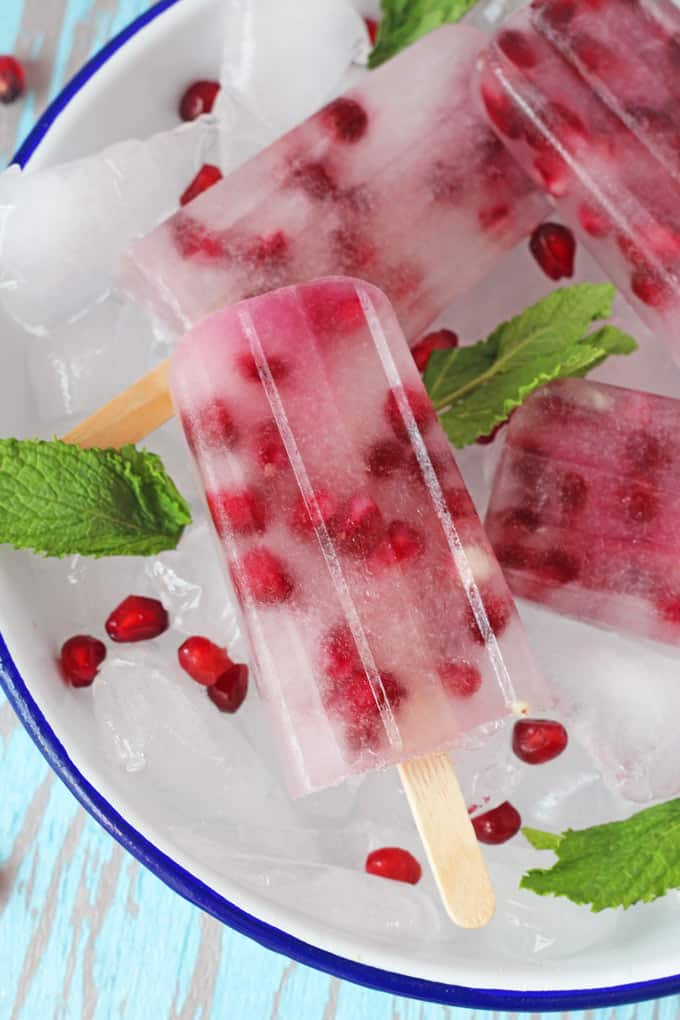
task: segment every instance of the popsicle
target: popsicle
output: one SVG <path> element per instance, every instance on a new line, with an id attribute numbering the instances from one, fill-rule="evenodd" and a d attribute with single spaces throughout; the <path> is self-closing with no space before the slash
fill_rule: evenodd
<path id="1" fill-rule="evenodd" d="M 537 392 L 512 416 L 486 519 L 487 532 L 513 592 L 581 620 L 680 646 L 680 448 L 680 404 L 679 400 L 588 381 L 574 379 L 552 384 Z"/>
<path id="2" fill-rule="evenodd" d="M 680 179 L 678 159 L 680 135 L 678 56 L 680 13 L 670 4 L 602 0 L 577 3 L 567 0 L 536 0 L 530 7 L 509 18 L 481 59 L 480 91 L 490 122 L 520 163 L 553 199 L 562 216 L 653 330 L 667 340 L 676 359 L 680 359 L 680 279 Z"/>
<path id="3" fill-rule="evenodd" d="M 130 293 L 183 332 L 212 311 L 246 297 L 327 274 L 349 273 L 379 285 L 393 302 L 407 336 L 414 340 L 448 303 L 479 280 L 504 252 L 528 234 L 545 215 L 547 204 L 471 104 L 471 73 L 486 36 L 471 28 L 445 25 L 409 48 L 225 178 L 132 247 L 124 263 L 124 284 Z"/>

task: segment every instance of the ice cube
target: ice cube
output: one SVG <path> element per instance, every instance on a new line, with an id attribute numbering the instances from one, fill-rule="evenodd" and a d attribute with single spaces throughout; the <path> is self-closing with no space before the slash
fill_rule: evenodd
<path id="1" fill-rule="evenodd" d="M 11 168 L 0 177 L 0 299 L 9 315 L 32 332 L 42 336 L 56 325 L 77 318 L 110 292 L 115 282 L 120 255 L 136 237 L 141 236 L 178 208 L 180 196 L 203 163 L 219 161 L 217 119 L 205 118 L 143 141 L 133 140 L 115 144 L 101 153 L 64 165 L 33 172 Z"/>

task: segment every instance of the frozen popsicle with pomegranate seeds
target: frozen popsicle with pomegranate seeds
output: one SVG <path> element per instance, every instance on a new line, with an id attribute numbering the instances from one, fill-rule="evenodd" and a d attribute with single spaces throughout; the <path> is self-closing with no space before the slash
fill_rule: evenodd
<path id="1" fill-rule="evenodd" d="M 269 705 L 282 749 L 291 791 L 298 796 L 339 782 L 347 776 L 451 747 L 459 738 L 542 699 L 542 688 L 506 583 L 481 526 L 389 302 L 377 288 L 356 280 L 333 278 L 284 289 L 239 303 L 204 320 L 182 340 L 172 362 L 171 383 L 174 400 L 195 458 L 249 636 L 261 693 Z"/>
<path id="2" fill-rule="evenodd" d="M 407 336 L 412 340 L 456 297 L 480 279 L 507 250 L 532 231 L 548 210 L 545 200 L 502 146 L 471 101 L 471 74 L 485 37 L 474 29 L 446 25 L 419 41 L 224 179 L 131 248 L 124 272 L 130 292 L 176 326 L 186 329 L 217 308 L 256 294 L 328 274 L 349 273 L 379 285 L 394 304 Z"/>
<path id="3" fill-rule="evenodd" d="M 582 380 L 567 380 L 539 390 L 512 417 L 486 520 L 487 531 L 513 592 L 579 619 L 680 646 L 680 400 Z"/>
<path id="4" fill-rule="evenodd" d="M 671 18 L 680 32 L 680 13 L 662 4 L 623 0 L 538 0 L 506 21 L 481 61 L 481 96 L 491 123 L 521 164 L 552 198 L 565 221 L 573 228 L 615 283 L 657 334 L 665 336 L 677 361 L 680 357 L 680 146 L 680 64 L 678 35 L 671 30 Z"/>

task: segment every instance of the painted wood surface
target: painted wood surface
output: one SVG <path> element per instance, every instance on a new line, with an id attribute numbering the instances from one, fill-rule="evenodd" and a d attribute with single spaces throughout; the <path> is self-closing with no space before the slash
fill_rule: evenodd
<path id="1" fill-rule="evenodd" d="M 343 983 L 279 957 L 223 927 L 179 898 L 119 848 L 83 811 L 64 787 L 54 778 L 0 694 L 0 1020 L 272 1020 L 483 1020 L 470 1012 L 398 999 Z M 31 94 L 20 104 L 0 110 L 0 163 L 4 163 L 44 105 L 91 53 L 149 5 L 148 0 L 0 0 L 0 52 L 13 52 L 29 64 Z M 572 1020 L 679 1020 L 680 998 L 587 1014 L 571 1014 Z"/>

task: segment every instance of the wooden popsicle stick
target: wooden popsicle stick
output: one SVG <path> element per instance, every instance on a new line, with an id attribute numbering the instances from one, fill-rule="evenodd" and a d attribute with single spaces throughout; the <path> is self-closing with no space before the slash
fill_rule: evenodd
<path id="1" fill-rule="evenodd" d="M 135 444 L 150 434 L 170 419 L 174 413 L 169 388 L 169 359 L 161 363 L 131 386 L 95 412 L 62 438 L 66 442 L 86 448 L 93 447 L 119 448 L 130 443 Z"/>
<path id="2" fill-rule="evenodd" d="M 495 897 L 484 861 L 451 760 L 444 752 L 412 760 L 398 766 L 404 788 L 444 905 L 450 917 L 458 926 L 466 928 L 482 928 L 492 919 L 495 909 Z"/>
<path id="3" fill-rule="evenodd" d="M 495 908 L 495 898 L 485 865 L 452 764 L 448 756 L 442 753 L 406 762 L 399 766 L 401 779 L 445 908 L 455 924 L 467 928 L 479 928 L 491 921 Z M 174 413 L 169 391 L 169 361 L 164 361 L 64 436 L 64 441 L 87 448 L 94 446 L 116 448 L 141 440 L 165 423 Z"/>

